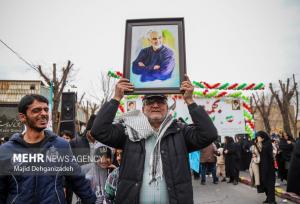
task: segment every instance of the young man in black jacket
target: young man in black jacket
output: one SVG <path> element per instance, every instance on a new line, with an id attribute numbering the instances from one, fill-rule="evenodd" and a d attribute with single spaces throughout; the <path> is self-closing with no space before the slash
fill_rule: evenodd
<path id="1" fill-rule="evenodd" d="M 116 86 L 114 98 L 110 101 L 103 105 L 94 122 L 91 132 L 95 139 L 109 146 L 123 150 L 123 155 L 120 167 L 119 179 L 116 196 L 116 203 L 189 203 L 193 203 L 193 193 L 189 163 L 188 157 L 188 153 L 203 148 L 207 146 L 217 139 L 218 134 L 216 129 L 206 112 L 201 106 L 197 106 L 193 99 L 193 93 L 194 87 L 186 75 L 186 80 L 181 83 L 181 91 L 184 91 L 183 98 L 188 107 L 189 112 L 193 121 L 193 125 L 187 125 L 174 120 L 168 109 L 167 97 L 163 95 L 146 95 L 143 100 L 143 105 L 142 112 L 138 110 L 129 112 L 123 116 L 118 122 L 113 122 L 120 102 L 124 95 L 124 91 L 132 91 L 134 87 L 128 80 L 124 78 L 120 79 Z"/>

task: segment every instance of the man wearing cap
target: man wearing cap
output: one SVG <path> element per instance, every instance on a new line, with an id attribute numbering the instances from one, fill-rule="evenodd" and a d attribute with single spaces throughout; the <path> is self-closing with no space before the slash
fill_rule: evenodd
<path id="1" fill-rule="evenodd" d="M 118 122 L 114 120 L 120 101 L 124 95 L 124 91 L 133 91 L 134 87 L 128 80 L 124 78 L 120 79 L 116 86 L 114 98 L 103 105 L 94 122 L 91 132 L 92 136 L 97 140 L 109 146 L 123 150 L 123 155 L 120 167 L 119 178 L 116 196 L 116 203 L 193 203 L 193 192 L 188 157 L 188 153 L 203 148 L 207 146 L 217 139 L 218 134 L 216 129 L 209 117 L 203 108 L 195 103 L 192 96 L 194 88 L 187 76 L 186 80 L 182 82 L 180 90 L 184 92 L 183 98 L 188 107 L 189 112 L 193 121 L 193 125 L 187 125 L 174 120 L 169 110 L 167 102 L 167 97 L 163 95 L 146 95 L 143 100 L 143 106 L 142 111 L 137 110 L 126 113 L 120 118 Z"/>

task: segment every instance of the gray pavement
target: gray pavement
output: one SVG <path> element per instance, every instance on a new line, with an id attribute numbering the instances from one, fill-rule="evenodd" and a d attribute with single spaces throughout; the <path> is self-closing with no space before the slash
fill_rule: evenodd
<path id="1" fill-rule="evenodd" d="M 253 188 L 244 184 L 240 183 L 238 185 L 228 184 L 225 182 L 221 182 L 218 184 L 212 184 L 212 178 L 207 177 L 206 185 L 201 185 L 199 180 L 193 180 L 194 200 L 194 204 L 261 204 L 266 199 L 265 194 L 258 194 L 255 188 Z M 295 202 L 288 201 L 284 202 L 282 198 L 276 197 L 277 203 L 291 204 Z"/>

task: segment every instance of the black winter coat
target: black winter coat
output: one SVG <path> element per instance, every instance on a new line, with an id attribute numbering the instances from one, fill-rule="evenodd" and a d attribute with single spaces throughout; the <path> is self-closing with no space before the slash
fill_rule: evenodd
<path id="1" fill-rule="evenodd" d="M 229 153 L 225 154 L 225 168 L 226 176 L 229 177 L 236 177 L 237 172 L 239 168 L 239 148 L 240 148 L 238 144 L 232 143 L 228 143 L 227 145 L 226 143 L 224 150 L 228 150 L 228 152 Z"/>
<path id="2" fill-rule="evenodd" d="M 293 150 L 293 142 L 292 144 L 288 144 L 287 141 L 288 140 L 286 140 L 282 138 L 281 137 L 279 144 L 279 148 L 281 152 L 281 156 L 284 161 L 290 161 Z"/>
<path id="3" fill-rule="evenodd" d="M 273 149 L 272 144 L 270 140 L 267 140 L 262 142 L 262 149 L 260 153 L 260 160 L 259 167 L 260 177 L 260 181 L 261 185 L 258 188 L 259 192 L 269 191 L 274 190 L 275 182 L 275 171 L 273 153 Z"/>
<path id="4" fill-rule="evenodd" d="M 188 106 L 189 112 L 195 125 L 188 125 L 174 121 L 166 131 L 161 142 L 161 154 L 163 167 L 163 171 L 168 190 L 169 202 L 172 204 L 182 203 L 186 204 L 193 203 L 193 193 L 188 155 L 188 153 L 203 148 L 207 146 L 217 139 L 217 131 L 211 120 L 203 108 L 194 103 Z M 116 197 L 116 203 L 128 203 L 132 204 L 139 203 L 139 196 L 143 175 L 145 159 L 145 140 L 134 142 L 130 141 L 128 137 L 125 133 L 125 127 L 120 123 L 113 124 L 113 120 L 118 108 L 119 102 L 113 99 L 111 101 L 103 105 L 94 122 L 91 133 L 98 141 L 112 147 L 124 149 L 120 168 L 120 172 Z"/>
<path id="5" fill-rule="evenodd" d="M 291 161 L 288 175 L 287 190 L 289 192 L 293 192 L 299 195 L 300 197 L 300 169 L 300 140 L 298 139 L 296 143 L 295 147 Z"/>
<path id="6" fill-rule="evenodd" d="M 80 156 L 85 157 L 90 156 L 90 149 L 89 142 L 86 137 L 86 133 L 82 136 L 77 136 L 73 139 L 70 141 L 70 145 L 73 153 L 76 157 Z M 85 164 L 88 164 L 89 162 L 85 160 L 82 161 L 84 162 L 79 162 L 78 160 L 78 164 L 81 166 Z"/>

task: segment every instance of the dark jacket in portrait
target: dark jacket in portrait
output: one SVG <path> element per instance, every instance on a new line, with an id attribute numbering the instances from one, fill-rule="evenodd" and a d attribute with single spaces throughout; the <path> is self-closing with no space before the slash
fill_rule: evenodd
<path id="1" fill-rule="evenodd" d="M 216 129 L 209 117 L 203 108 L 193 103 L 188 106 L 189 112 L 193 121 L 194 125 L 179 124 L 175 119 L 166 131 L 161 141 L 161 152 L 163 171 L 167 187 L 169 200 L 171 204 L 183 203 L 188 204 L 193 203 L 193 192 L 191 178 L 191 172 L 189 164 L 188 153 L 203 148 L 207 146 L 217 139 L 218 134 Z M 91 133 L 98 141 L 114 148 L 123 149 L 123 154 L 120 166 L 120 172 L 116 198 L 116 203 L 129 204 L 139 203 L 139 199 L 145 163 L 145 139 L 135 142 L 130 141 L 125 131 L 125 127 L 119 123 L 113 123 L 113 121 L 119 105 L 119 101 L 113 100 L 104 104 L 98 114 L 93 126 Z"/>
<path id="2" fill-rule="evenodd" d="M 141 81 L 144 82 L 158 80 L 166 80 L 170 78 L 174 69 L 175 65 L 175 61 L 174 52 L 169 48 L 163 45 L 159 48 L 160 49 L 154 51 L 153 47 L 152 46 L 142 49 L 139 54 L 135 61 L 133 62 L 132 66 L 132 70 L 134 74 L 142 75 L 141 76 Z M 161 67 L 157 70 L 155 70 L 153 66 L 158 65 Z M 144 67 L 139 66 L 138 62 L 141 62 L 146 66 Z"/>

